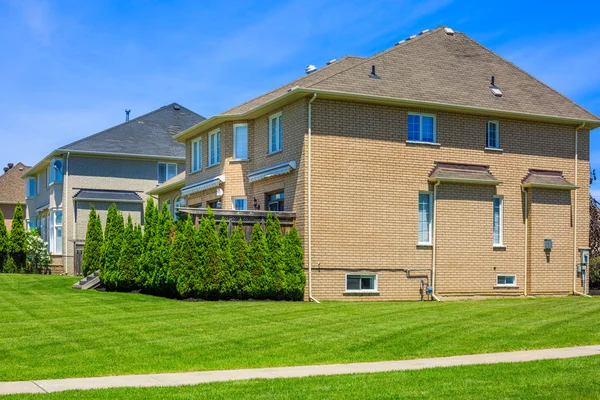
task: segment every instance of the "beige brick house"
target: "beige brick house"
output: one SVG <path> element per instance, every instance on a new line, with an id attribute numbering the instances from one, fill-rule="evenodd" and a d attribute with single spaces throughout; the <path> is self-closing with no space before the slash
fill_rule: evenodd
<path id="1" fill-rule="evenodd" d="M 25 183 L 20 177 L 31 168 L 20 162 L 16 164 L 10 162 L 4 169 L 4 173 L 0 177 L 0 209 L 4 217 L 4 222 L 7 230 L 11 230 L 13 216 L 15 207 L 19 202 L 22 206 L 24 214 L 26 211 L 25 196 L 26 190 Z"/>
<path id="2" fill-rule="evenodd" d="M 583 275 L 578 271 L 581 249 L 588 248 L 589 160 L 589 134 L 600 122 L 597 117 L 461 33 L 442 27 L 407 39 L 369 58 L 345 57 L 309 73 L 299 79 L 223 113 L 207 119 L 175 136 L 187 148 L 185 186 L 180 190 L 189 209 L 208 206 L 232 210 L 283 210 L 295 213 L 296 225 L 303 239 L 306 258 L 307 296 L 320 300 L 410 300 L 472 296 L 566 295 L 585 291 Z M 433 296 L 427 296 L 427 286 L 433 290 Z"/>
<path id="3" fill-rule="evenodd" d="M 108 208 L 114 202 L 126 217 L 130 214 L 134 222 L 143 225 L 143 207 L 148 191 L 174 177 L 185 169 L 185 147 L 171 139 L 173 135 L 202 121 L 203 117 L 176 103 L 172 103 L 144 115 L 57 149 L 52 152 L 23 175 L 27 183 L 27 217 L 29 226 L 35 226 L 49 244 L 53 259 L 52 269 L 53 273 L 81 274 L 79 262 L 83 249 L 91 204 L 97 210 L 104 225 Z"/>

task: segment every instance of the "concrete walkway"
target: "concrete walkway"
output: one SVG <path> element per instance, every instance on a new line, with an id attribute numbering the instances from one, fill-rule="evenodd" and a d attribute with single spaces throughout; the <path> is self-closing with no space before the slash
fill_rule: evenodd
<path id="1" fill-rule="evenodd" d="M 259 379 L 293 378 L 322 375 L 333 375 L 363 373 L 370 373 L 468 365 L 519 362 L 550 359 L 559 359 L 600 355 L 600 345 L 588 346 L 485 354 L 393 361 L 288 367 L 174 373 L 112 376 L 102 377 L 10 382 L 0 382 L 0 395 L 11 394 L 56 392 L 70 390 L 83 390 L 125 387 L 147 387 L 192 385 L 213 382 Z"/>

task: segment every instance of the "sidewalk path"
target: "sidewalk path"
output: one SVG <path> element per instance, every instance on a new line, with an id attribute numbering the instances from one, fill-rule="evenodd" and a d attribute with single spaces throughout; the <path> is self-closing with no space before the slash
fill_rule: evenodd
<path id="1" fill-rule="evenodd" d="M 577 347 L 469 355 L 408 360 L 341 364 L 230 370 L 194 372 L 130 375 L 84 378 L 74 378 L 49 380 L 7 382 L 0 382 L 0 395 L 10 394 L 55 392 L 78 389 L 82 390 L 127 387 L 147 387 L 192 385 L 211 382 L 257 379 L 294 378 L 310 376 L 384 372 L 422 369 L 436 367 L 447 367 L 467 365 L 518 362 L 551 359 L 561 359 L 596 355 L 600 355 L 600 345 Z"/>

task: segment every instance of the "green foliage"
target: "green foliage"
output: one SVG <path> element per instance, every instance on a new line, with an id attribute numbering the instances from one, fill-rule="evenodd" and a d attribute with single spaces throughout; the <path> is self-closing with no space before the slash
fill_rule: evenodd
<path id="1" fill-rule="evenodd" d="M 26 273 L 49 273 L 49 266 L 52 260 L 48 248 L 48 243 L 43 240 L 36 229 L 30 229 L 26 234 L 27 260 Z"/>
<path id="2" fill-rule="evenodd" d="M 251 277 L 248 268 L 248 263 L 247 259 L 248 247 L 244 229 L 240 219 L 237 226 L 233 231 L 230 238 L 230 249 L 233 279 L 236 284 L 236 293 L 239 298 L 246 298 L 250 297 L 249 288 L 250 290 L 250 281 Z"/>
<path id="3" fill-rule="evenodd" d="M 283 245 L 284 262 L 286 282 L 286 294 L 285 298 L 291 300 L 303 300 L 306 277 L 303 270 L 304 261 L 303 260 L 303 253 L 302 242 L 296 229 L 294 228 L 287 232 L 284 238 Z"/>
<path id="4" fill-rule="evenodd" d="M 143 245 L 144 251 L 140 259 L 136 281 L 137 286 L 145 290 L 151 287 L 154 273 L 155 264 L 152 258 L 153 251 L 155 244 L 155 237 L 156 225 L 158 221 L 158 211 L 152 198 L 148 198 L 146 204 L 144 216 Z"/>
<path id="5" fill-rule="evenodd" d="M 264 232 L 260 224 L 256 223 L 253 227 L 247 255 L 248 268 L 250 273 L 250 281 L 245 291 L 251 298 L 262 299 L 268 298 L 272 291 L 271 277 L 267 265 L 267 246 Z"/>
<path id="6" fill-rule="evenodd" d="M 596 289 L 600 289 L 600 255 L 599 257 L 595 257 L 590 260 L 589 265 L 590 283 L 589 281 L 590 288 Z"/>
<path id="7" fill-rule="evenodd" d="M 117 208 L 116 204 L 112 204 L 108 210 L 103 244 L 102 247 L 102 263 L 99 275 L 105 285 L 109 289 L 117 289 L 119 284 L 118 269 L 118 262 L 121 254 L 121 250 L 123 242 L 124 226 L 123 216 Z"/>
<path id="8" fill-rule="evenodd" d="M 209 206 L 207 215 L 201 220 L 197 238 L 198 246 L 200 254 L 200 267 L 203 273 L 203 285 L 201 293 L 203 297 L 210 299 L 219 299 L 221 289 L 218 278 L 221 274 L 223 265 L 219 240 L 217 233 L 214 214 Z"/>
<path id="9" fill-rule="evenodd" d="M 280 299 L 285 297 L 286 289 L 286 277 L 284 272 L 283 253 L 283 238 L 279 219 L 273 216 L 271 212 L 269 212 L 266 221 L 266 244 L 267 254 L 266 263 L 271 279 L 271 293 L 269 293 L 269 297 Z"/>
<path id="10" fill-rule="evenodd" d="M 230 241 L 228 233 L 228 222 L 223 218 L 222 218 L 219 225 L 219 245 L 221 253 L 221 268 L 217 275 L 217 281 L 219 289 L 220 298 L 230 298 L 235 297 L 237 289 L 237 284 L 234 279 Z"/>
<path id="11" fill-rule="evenodd" d="M 195 229 L 190 218 L 185 218 L 185 220 L 181 219 L 178 222 L 173 241 L 170 264 L 171 271 L 178 295 L 184 298 L 189 297 L 198 297 L 202 289 L 201 281 L 203 275 L 200 269 L 199 255 L 195 235 Z"/>
<path id="12" fill-rule="evenodd" d="M 162 206 L 161 210 L 156 221 L 156 224 L 153 228 L 153 234 L 151 250 L 149 256 L 150 270 L 152 271 L 150 285 L 146 288 L 153 293 L 170 296 L 175 295 L 175 282 L 170 270 L 171 250 L 174 222 L 166 200 Z"/>
<path id="13" fill-rule="evenodd" d="M 4 216 L 0 209 L 0 273 L 4 271 L 4 267 L 6 263 L 9 256 L 9 236 L 5 225 L 5 221 Z"/>
<path id="14" fill-rule="evenodd" d="M 99 215 L 96 213 L 95 208 L 91 205 L 87 227 L 86 236 L 83 253 L 82 264 L 82 271 L 84 276 L 86 276 L 101 269 L 102 263 L 102 250 L 103 236 L 102 227 Z"/>
<path id="15" fill-rule="evenodd" d="M 11 232 L 9 236 L 9 247 L 10 257 L 12 261 L 8 263 L 11 270 L 6 272 L 24 272 L 26 268 L 27 255 L 26 238 L 26 234 L 24 224 L 24 217 L 22 208 L 20 203 L 17 203 L 12 220 Z"/>
<path id="16" fill-rule="evenodd" d="M 124 230 L 123 239 L 120 256 L 117 265 L 117 270 L 115 276 L 115 282 L 117 290 L 132 290 L 136 288 L 135 274 L 138 268 L 139 260 L 143 251 L 143 246 L 142 241 L 143 239 L 140 225 L 133 226 L 131 215 L 129 215 L 127 223 Z"/>

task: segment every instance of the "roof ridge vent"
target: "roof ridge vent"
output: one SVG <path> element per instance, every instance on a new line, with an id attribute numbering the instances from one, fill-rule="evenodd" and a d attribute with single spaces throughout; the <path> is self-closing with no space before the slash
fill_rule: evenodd
<path id="1" fill-rule="evenodd" d="M 418 34 L 421 35 L 422 35 L 430 31 L 428 30 L 430 29 L 426 29 L 422 31 Z"/>
<path id="2" fill-rule="evenodd" d="M 316 71 L 317 69 L 318 68 L 314 65 L 311 64 L 307 66 L 305 71 L 307 75 L 312 73 Z"/>
<path id="3" fill-rule="evenodd" d="M 417 35 L 413 35 L 407 38 L 406 37 L 406 41 L 413 39 L 417 37 Z"/>
<path id="4" fill-rule="evenodd" d="M 337 61 L 337 59 L 333 59 L 329 61 L 325 64 L 327 65 L 330 65 L 335 62 Z"/>
<path id="5" fill-rule="evenodd" d="M 406 42 L 406 40 L 402 39 L 404 40 L 401 40 L 394 45 L 397 46 L 401 44 Z"/>
<path id="6" fill-rule="evenodd" d="M 450 36 L 454 36 L 455 33 L 454 30 L 448 27 L 444 28 L 445 33 Z"/>

